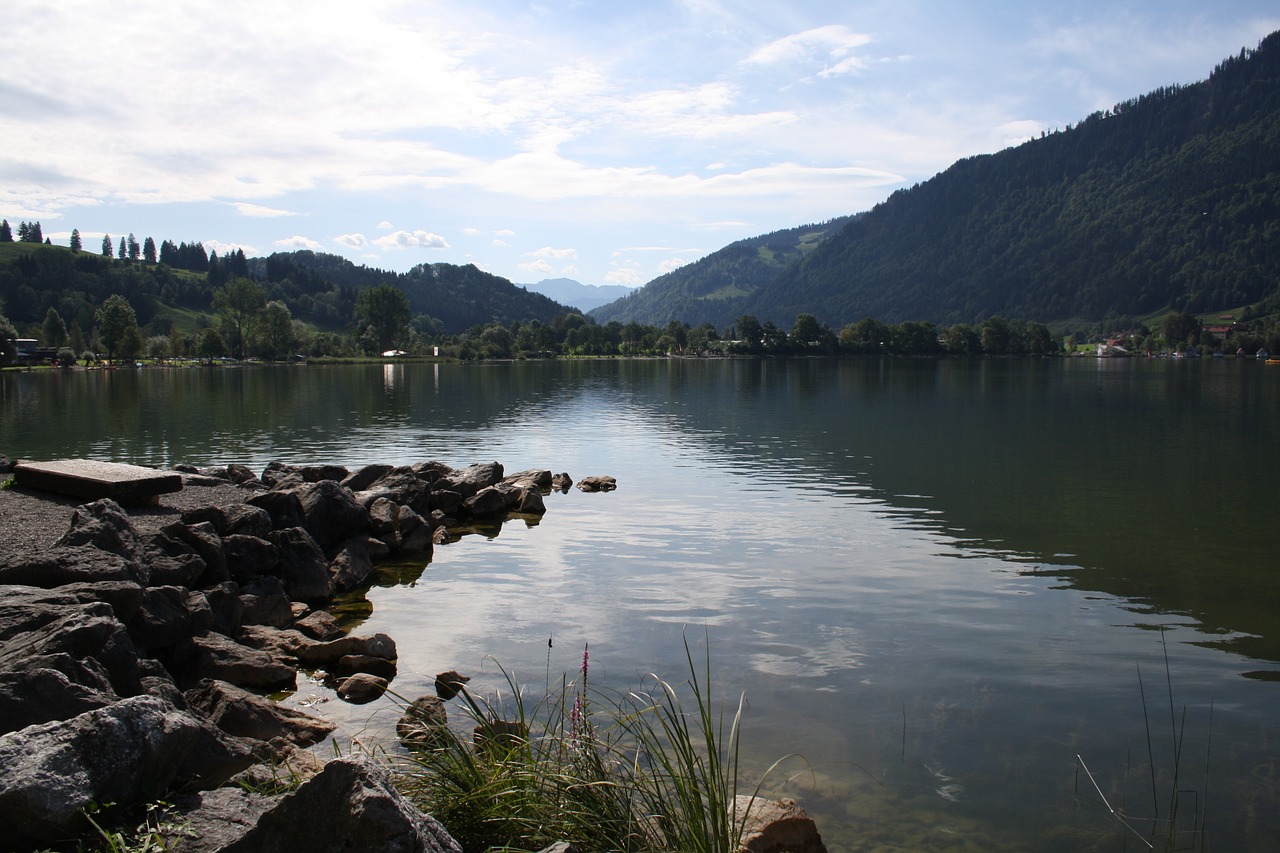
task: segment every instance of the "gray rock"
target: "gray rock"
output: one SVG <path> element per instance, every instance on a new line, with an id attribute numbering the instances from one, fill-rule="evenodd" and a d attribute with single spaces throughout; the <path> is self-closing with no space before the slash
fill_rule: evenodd
<path id="1" fill-rule="evenodd" d="M 343 466 L 332 464 L 315 464 L 302 466 L 297 469 L 305 482 L 312 483 L 327 481 L 333 481 L 339 483 L 349 476 L 349 470 Z"/>
<path id="2" fill-rule="evenodd" d="M 71 660 L 83 662 L 92 669 L 104 672 L 116 694 L 130 697 L 141 690 L 139 661 L 137 649 L 124 627 L 115 617 L 111 607 L 104 603 L 65 606 L 62 615 L 31 630 L 15 634 L 0 644 L 0 672 L 23 670 L 31 658 L 64 655 Z"/>
<path id="3" fill-rule="evenodd" d="M 583 478 L 577 485 L 580 490 L 586 492 L 607 492 L 615 490 L 617 486 L 616 479 L 611 476 L 589 476 Z"/>
<path id="4" fill-rule="evenodd" d="M 243 609 L 241 615 L 241 625 L 267 625 L 275 627 L 282 627 L 291 623 L 293 619 L 292 609 L 281 579 L 271 575 L 265 575 L 254 579 L 240 586 L 240 599 Z"/>
<path id="5" fill-rule="evenodd" d="M 199 622 L 188 606 L 188 590 L 175 586 L 150 587 L 144 591 L 142 606 L 128 624 L 129 635 L 139 648 L 151 652 L 173 646 L 207 629 L 212 623 L 212 613 L 209 609 L 207 601 L 200 597 L 205 612 Z"/>
<path id="6" fill-rule="evenodd" d="M 314 641 L 304 637 L 297 632 L 281 632 L 285 637 L 292 633 L 297 637 L 291 639 L 295 642 L 292 653 L 301 664 L 310 667 L 331 667 L 345 656 L 364 656 L 381 658 L 388 661 L 394 661 L 397 657 L 396 645 L 393 639 L 385 633 L 378 633 L 368 636 L 344 636 L 333 640 L 322 642 Z"/>
<path id="7" fill-rule="evenodd" d="M 388 772 L 367 758 L 352 757 L 329 760 L 324 770 L 287 795 L 256 803 L 238 794 L 210 793 L 200 798 L 213 809 L 214 818 L 206 822 L 199 809 L 187 812 L 191 835 L 175 839 L 175 853 L 342 853 L 346 851 L 378 851 L 382 853 L 461 853 L 461 849 L 438 822 L 418 810 L 394 789 Z M 229 816 L 235 823 L 235 837 L 214 838 L 211 832 Z"/>
<path id="8" fill-rule="evenodd" d="M 293 744 L 305 747 L 320 742 L 336 728 L 333 724 L 293 709 L 289 709 L 223 681 L 208 679 L 185 693 L 186 700 L 193 709 L 203 714 L 225 732 L 237 736 L 266 741 L 281 737 Z"/>
<path id="9" fill-rule="evenodd" d="M 396 726 L 397 737 L 405 747 L 431 747 L 439 744 L 447 735 L 447 713 L 444 700 L 437 696 L 424 695 L 413 701 L 404 712 Z"/>
<path id="10" fill-rule="evenodd" d="M 292 628 L 315 640 L 325 641 L 340 638 L 344 633 L 336 618 L 326 611 L 316 610 L 297 620 L 293 623 Z"/>
<path id="11" fill-rule="evenodd" d="M 64 654 L 26 658 L 18 670 L 0 672 L 0 734 L 47 722 L 66 719 L 87 711 L 106 706 L 118 700 L 105 675 Z"/>
<path id="12" fill-rule="evenodd" d="M 517 513 L 527 515 L 543 515 L 546 511 L 545 503 L 541 492 L 535 488 L 523 488 L 519 500 L 512 510 Z"/>
<path id="13" fill-rule="evenodd" d="M 362 506 L 369 507 L 377 498 L 386 498 L 398 505 L 407 505 L 419 512 L 427 512 L 430 508 L 431 488 L 427 481 L 417 476 L 410 467 L 401 467 L 389 472 L 372 486 L 355 494 L 356 499 Z"/>
<path id="14" fill-rule="evenodd" d="M 229 505 L 222 510 L 226 521 L 226 528 L 222 536 L 240 535 L 253 536 L 264 540 L 273 528 L 272 516 L 263 508 L 249 503 Z"/>
<path id="15" fill-rule="evenodd" d="M 310 604 L 322 604 L 331 600 L 334 590 L 333 583 L 325 555 L 310 534 L 299 525 L 271 532 L 269 539 L 278 551 L 277 571 L 281 578 L 286 592 L 290 599 Z"/>
<path id="16" fill-rule="evenodd" d="M 381 677 L 364 673 L 357 673 L 341 681 L 336 688 L 337 696 L 347 702 L 353 704 L 366 704 L 380 698 L 385 692 L 388 686 L 388 681 Z"/>
<path id="17" fill-rule="evenodd" d="M 221 539 L 214 525 L 209 522 L 198 522 L 193 524 L 177 523 L 167 526 L 164 530 L 169 535 L 186 543 L 204 561 L 206 569 L 196 581 L 198 586 L 210 586 L 231 580 Z"/>
<path id="18" fill-rule="evenodd" d="M 329 571 L 335 593 L 350 591 L 364 584 L 374 570 L 373 557 L 367 536 L 356 536 L 346 541 L 329 565 Z"/>
<path id="19" fill-rule="evenodd" d="M 454 516 L 462 506 L 463 496 L 460 492 L 445 488 L 437 488 L 433 487 L 430 504 L 431 514 L 439 512 L 447 516 Z"/>
<path id="20" fill-rule="evenodd" d="M 193 685 L 206 678 L 224 681 L 245 688 L 264 690 L 292 689 L 296 684 L 297 670 L 268 652 L 244 645 L 222 635 L 212 632 L 191 638 L 184 649 L 183 658 L 185 665 L 180 673 L 175 673 L 180 684 Z"/>
<path id="21" fill-rule="evenodd" d="M 363 673 L 374 675 L 389 681 L 393 680 L 397 673 L 397 666 L 394 660 L 368 655 L 344 655 L 337 660 L 333 667 L 334 674 L 340 677 Z"/>
<path id="22" fill-rule="evenodd" d="M 143 536 L 143 554 L 142 561 L 147 567 L 150 585 L 167 585 L 192 586 L 205 573 L 207 565 L 193 547 L 180 539 L 170 536 L 164 531 Z"/>
<path id="23" fill-rule="evenodd" d="M 289 466 L 277 461 L 267 463 L 260 478 L 261 482 L 273 490 L 285 482 L 302 482 L 302 475 L 296 467 Z"/>
<path id="24" fill-rule="evenodd" d="M 470 680 L 470 676 L 461 674 L 453 670 L 438 673 L 433 683 L 437 696 L 444 700 L 451 700 L 461 691 Z"/>
<path id="25" fill-rule="evenodd" d="M 462 469 L 452 471 L 440 478 L 439 484 L 442 488 L 458 492 L 464 499 L 473 496 L 482 489 L 489 487 L 501 481 L 504 475 L 502 465 L 496 461 L 488 463 L 478 463 Z M 433 491 L 437 483 L 432 483 Z"/>
<path id="26" fill-rule="evenodd" d="M 56 546 L 38 551 L 17 553 L 0 558 L 0 585 L 27 585 L 50 589 L 76 583 L 123 582 L 146 584 L 148 577 L 145 569 L 134 562 L 116 554 L 89 547 L 67 546 Z"/>
<path id="27" fill-rule="evenodd" d="M 410 507 L 399 507 L 399 540 L 398 551 L 402 554 L 409 555 L 430 554 L 433 548 L 432 535 L 432 529 L 430 523 Z"/>
<path id="28" fill-rule="evenodd" d="M 253 763 L 249 745 L 223 734 L 212 726 L 154 696 L 137 696 L 61 721 L 32 726 L 0 736 L 0 765 L 6 769 L 0 776 L 0 825 L 6 826 L 11 841 L 14 834 L 42 841 L 61 840 L 86 828 L 80 811 L 95 803 L 113 802 L 124 807 L 157 799 L 177 783 L 213 787 Z"/>
<path id="29" fill-rule="evenodd" d="M 749 795 L 739 795 L 735 802 L 735 810 L 744 820 L 741 850 L 745 853 L 826 853 L 826 848 L 812 818 L 794 800 L 786 799 L 771 801 L 753 797 Z"/>
<path id="30" fill-rule="evenodd" d="M 571 489 L 574 484 L 572 477 L 567 473 L 560 473 L 553 476 L 552 481 L 552 489 L 566 493 Z"/>
<path id="31" fill-rule="evenodd" d="M 305 525 L 305 517 L 297 495 L 289 491 L 266 491 L 251 497 L 246 503 L 266 511 L 270 518 L 272 529 L 278 530 Z"/>
<path id="32" fill-rule="evenodd" d="M 233 582 L 227 581 L 202 590 L 213 614 L 213 620 L 209 630 L 231 637 L 237 636 L 243 623 L 244 603 L 240 597 L 239 586 Z"/>
<path id="33" fill-rule="evenodd" d="M 553 482 L 553 473 L 549 470 L 531 469 L 504 477 L 504 482 L 515 485 L 542 490 L 548 490 L 552 488 Z"/>
<path id="34" fill-rule="evenodd" d="M 73 511 L 70 528 L 54 545 L 71 547 L 88 545 L 110 553 L 116 554 L 136 564 L 143 555 L 143 544 L 138 532 L 121 506 L 111 499 L 104 498 L 79 506 Z"/>
<path id="35" fill-rule="evenodd" d="M 351 473 L 340 482 L 343 487 L 354 493 L 360 492 L 368 489 L 393 470 L 393 466 L 384 464 L 371 464 Z"/>
<path id="36" fill-rule="evenodd" d="M 241 485 L 259 483 L 258 477 L 245 465 L 233 463 L 227 466 L 227 473 L 234 484 Z"/>
<path id="37" fill-rule="evenodd" d="M 355 499 L 352 493 L 331 480 L 323 480 L 317 483 L 300 486 L 294 490 L 300 500 L 306 521 L 304 526 L 320 546 L 328 552 L 355 536 L 365 533 L 368 523 L 368 513 Z"/>
<path id="38" fill-rule="evenodd" d="M 462 509 L 470 515 L 481 518 L 488 518 L 505 513 L 508 509 L 508 494 L 506 490 L 491 486 L 482 489 L 472 496 L 463 500 Z"/>
<path id="39" fill-rule="evenodd" d="M 222 539 L 228 569 L 232 579 L 243 585 L 262 575 L 273 573 L 279 558 L 279 550 L 269 540 L 252 535 L 238 534 L 229 534 Z M 265 535 L 270 535 L 269 529 Z"/>

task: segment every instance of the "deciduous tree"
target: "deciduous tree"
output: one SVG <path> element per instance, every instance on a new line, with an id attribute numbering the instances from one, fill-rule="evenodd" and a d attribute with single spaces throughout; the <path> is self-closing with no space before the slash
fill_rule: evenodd
<path id="1" fill-rule="evenodd" d="M 137 328 L 136 313 L 125 297 L 119 294 L 114 294 L 104 301 L 95 313 L 95 320 L 100 341 L 107 351 L 108 359 L 114 358 L 117 354 L 126 355 L 124 348 L 127 336 L 131 330 L 139 345 L 129 355 L 135 354 L 141 347 L 141 337 Z"/>
<path id="2" fill-rule="evenodd" d="M 396 342 L 403 339 L 412 316 L 409 301 L 403 291 L 385 284 L 360 292 L 356 302 L 357 328 L 371 327 L 377 351 L 381 352 L 391 348 Z"/>
<path id="3" fill-rule="evenodd" d="M 253 334 L 255 324 L 266 303 L 265 293 L 260 286 L 250 279 L 238 277 L 232 279 L 223 287 L 214 293 L 213 302 L 214 306 L 222 315 L 224 324 L 234 337 L 233 346 L 239 358 L 243 358 L 247 350 L 249 337 Z"/>
<path id="4" fill-rule="evenodd" d="M 45 346 L 49 347 L 60 348 L 67 342 L 68 332 L 64 321 L 56 309 L 50 306 L 46 314 L 42 329 Z"/>

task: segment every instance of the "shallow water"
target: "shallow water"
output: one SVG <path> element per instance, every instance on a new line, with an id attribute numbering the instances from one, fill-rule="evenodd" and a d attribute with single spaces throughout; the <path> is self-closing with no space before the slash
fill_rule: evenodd
<path id="1" fill-rule="evenodd" d="M 402 655 L 394 690 L 409 698 L 430 691 L 433 674 L 450 667 L 472 674 L 480 691 L 506 688 L 497 661 L 537 693 L 591 646 L 593 683 L 631 690 L 651 671 L 675 681 L 686 677 L 685 639 L 700 657 L 709 644 L 714 690 L 729 707 L 746 692 L 745 750 L 753 768 L 793 751 L 805 757 L 785 789 L 809 806 L 832 850 L 1120 850 L 1125 836 L 1077 769 L 1080 756 L 1109 800 L 1139 817 L 1169 813 L 1175 730 L 1183 732 L 1177 768 L 1183 818 L 1203 804 L 1209 847 L 1266 850 L 1278 835 L 1280 596 L 1272 505 L 1280 468 L 1280 370 L 1251 362 L 1086 361 L 648 361 L 124 371 L 0 376 L 0 453 L 32 458 L 80 455 L 146 464 L 308 462 L 502 461 L 510 472 L 533 467 L 618 477 L 613 494 L 550 494 L 547 516 L 440 547 L 430 564 L 395 567 L 367 596 L 373 609 L 358 630 L 389 632 Z M 360 707 L 342 705 L 322 686 L 304 682 L 290 704 L 314 704 L 368 744 L 386 739 L 398 712 L 391 699 Z"/>

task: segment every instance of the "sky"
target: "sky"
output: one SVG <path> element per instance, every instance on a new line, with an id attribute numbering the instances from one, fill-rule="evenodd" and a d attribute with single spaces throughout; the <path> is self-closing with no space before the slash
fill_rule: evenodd
<path id="1" fill-rule="evenodd" d="M 640 285 L 742 238 L 867 210 L 896 190 L 928 179 L 962 157 L 998 151 L 1164 85 L 1202 81 L 1217 63 L 1280 28 L 1280 7 L 1272 0 L 965 2 L 953 0 L 735 2 L 731 0 L 418 2 L 330 0 L 60 0 L 7 10 L 0 28 L 0 218 L 41 222 L 44 235 L 65 246 L 74 227 L 94 252 L 105 234 L 202 244 L 221 255 L 240 247 L 250 257 L 303 248 L 337 254 L 371 267 L 401 272 L 421 263 L 471 264 L 519 284 L 564 276 L 589 284 Z"/>

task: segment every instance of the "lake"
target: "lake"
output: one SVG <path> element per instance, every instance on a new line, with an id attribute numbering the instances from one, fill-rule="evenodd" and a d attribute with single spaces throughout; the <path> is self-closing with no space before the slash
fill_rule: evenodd
<path id="1" fill-rule="evenodd" d="M 499 663 L 537 694 L 560 672 L 573 672 L 589 642 L 595 684 L 633 690 L 650 671 L 675 682 L 687 676 L 684 641 L 710 660 L 714 693 L 730 714 L 745 691 L 744 760 L 754 771 L 795 752 L 784 789 L 811 810 L 831 850 L 1145 850 L 1139 837 L 1177 809 L 1176 844 L 1224 850 L 1273 849 L 1280 829 L 1280 533 L 1274 503 L 1280 476 L 1280 369 L 1250 360 L 1089 360 L 610 360 L 506 364 L 158 369 L 0 375 L 0 451 L 16 458 L 87 457 L 149 465 L 289 462 L 502 462 L 510 473 L 527 468 L 616 476 L 617 492 L 552 494 L 540 523 L 517 520 L 437 549 L 430 564 L 387 567 L 358 631 L 391 633 L 402 656 L 394 689 L 408 698 L 430 692 L 434 673 L 456 667 L 480 693 L 506 687 Z M 321 685 L 305 680 L 285 703 L 313 707 L 368 745 L 386 742 L 399 712 L 392 701 L 346 706 Z M 1132 832 L 1109 813 L 1099 795 L 1131 817 Z"/>

